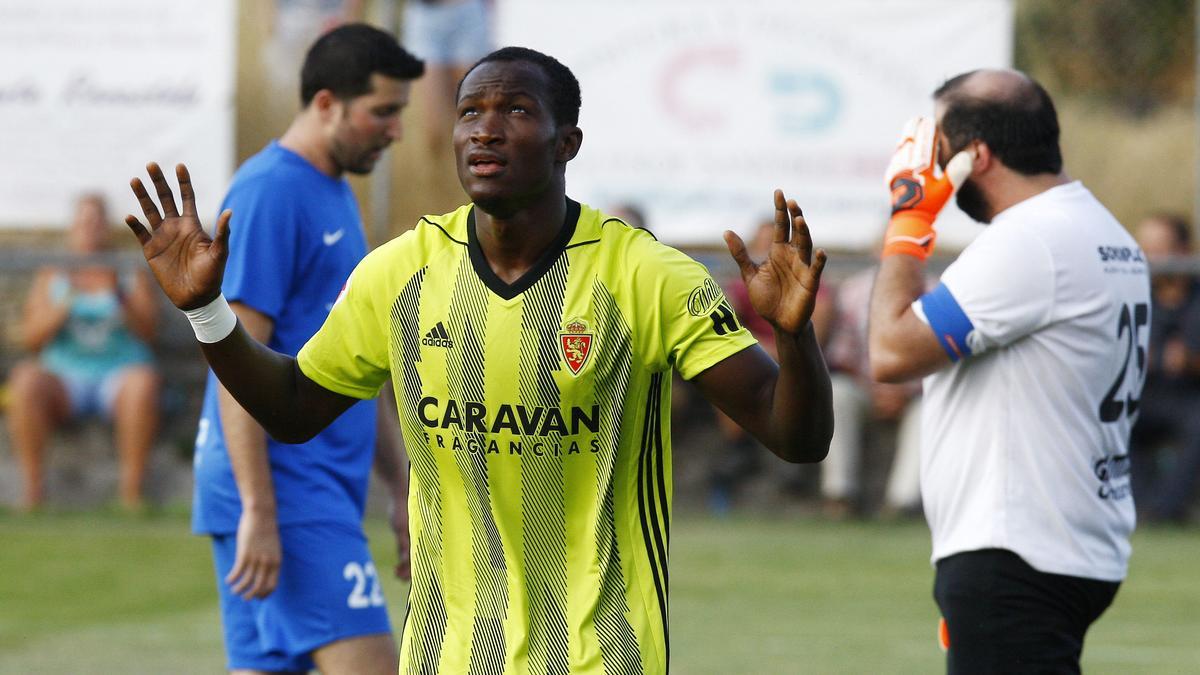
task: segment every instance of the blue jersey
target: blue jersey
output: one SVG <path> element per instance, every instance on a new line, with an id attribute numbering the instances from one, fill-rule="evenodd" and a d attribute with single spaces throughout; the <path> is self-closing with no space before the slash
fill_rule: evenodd
<path id="1" fill-rule="evenodd" d="M 222 288 L 229 302 L 238 301 L 274 319 L 274 330 L 268 346 L 292 357 L 322 325 L 346 279 L 368 249 L 356 202 L 347 181 L 326 176 L 297 154 L 273 142 L 239 168 L 220 209 L 232 209 L 230 250 Z M 279 525 L 319 521 L 361 523 L 374 451 L 376 402 L 369 400 L 356 403 L 310 442 L 293 446 L 268 439 L 268 450 Z M 228 456 L 218 408 L 216 379 L 210 370 L 195 448 L 194 532 L 212 534 L 236 532 L 242 505 Z"/>

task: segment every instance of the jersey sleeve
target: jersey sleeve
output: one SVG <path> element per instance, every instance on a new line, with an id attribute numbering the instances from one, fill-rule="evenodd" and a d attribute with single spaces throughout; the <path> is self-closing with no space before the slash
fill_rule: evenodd
<path id="1" fill-rule="evenodd" d="M 684 379 L 690 379 L 723 360 L 756 343 L 755 338 L 741 323 L 721 287 L 702 265 L 680 252 L 654 242 L 654 260 L 642 260 L 635 275 L 639 298 L 637 312 L 638 319 L 647 330 L 639 331 L 643 336 L 643 347 L 651 355 L 650 362 L 675 368 Z"/>
<path id="2" fill-rule="evenodd" d="M 1019 227 L 1008 226 L 1003 229 L 986 232 L 973 242 L 945 272 L 937 286 L 913 303 L 914 313 L 931 327 L 952 361 L 1007 345 L 1047 325 L 1051 320 L 1054 301 L 1054 262 L 1046 246 L 1037 238 L 1026 236 Z"/>
<path id="3" fill-rule="evenodd" d="M 388 336 L 385 328 L 387 316 L 377 311 L 376 295 L 381 291 L 372 273 L 372 259 L 369 255 L 351 274 L 322 327 L 301 349 L 297 356 L 299 366 L 304 375 L 326 389 L 359 399 L 375 398 L 388 377 Z"/>
<path id="4" fill-rule="evenodd" d="M 299 213 L 296 200 L 278 198 L 265 182 L 257 181 L 242 185 L 228 195 L 221 209 L 231 209 L 229 253 L 221 289 L 228 300 L 241 302 L 277 321 L 291 290 L 298 254 Z"/>

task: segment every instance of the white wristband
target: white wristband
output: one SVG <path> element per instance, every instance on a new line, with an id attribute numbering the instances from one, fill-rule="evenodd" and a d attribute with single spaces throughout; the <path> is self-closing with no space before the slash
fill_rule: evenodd
<path id="1" fill-rule="evenodd" d="M 217 342 L 228 336 L 235 329 L 237 322 L 237 318 L 222 294 L 203 307 L 190 310 L 182 310 L 190 322 L 197 338 L 200 342 L 208 344 Z"/>

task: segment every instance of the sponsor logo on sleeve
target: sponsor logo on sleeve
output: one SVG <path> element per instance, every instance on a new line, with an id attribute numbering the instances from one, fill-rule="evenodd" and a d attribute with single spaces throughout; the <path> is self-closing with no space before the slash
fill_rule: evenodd
<path id="1" fill-rule="evenodd" d="M 714 332 L 722 336 L 736 331 L 740 328 L 735 312 L 726 300 L 723 290 L 712 278 L 708 278 L 690 293 L 687 305 L 689 314 L 695 317 L 707 316 L 712 320 Z"/>
<path id="2" fill-rule="evenodd" d="M 701 285 L 692 290 L 687 301 L 687 307 L 690 314 L 695 317 L 709 315 L 724 298 L 724 293 L 720 286 L 711 278 L 706 278 Z"/>

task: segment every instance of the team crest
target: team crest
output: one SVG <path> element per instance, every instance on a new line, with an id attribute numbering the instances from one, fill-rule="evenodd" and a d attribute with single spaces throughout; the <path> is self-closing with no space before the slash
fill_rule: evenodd
<path id="1" fill-rule="evenodd" d="M 589 332 L 587 323 L 580 319 L 572 319 L 564 327 L 563 331 L 559 335 L 563 358 L 568 367 L 574 375 L 578 374 L 586 363 L 591 351 L 593 334 Z"/>

